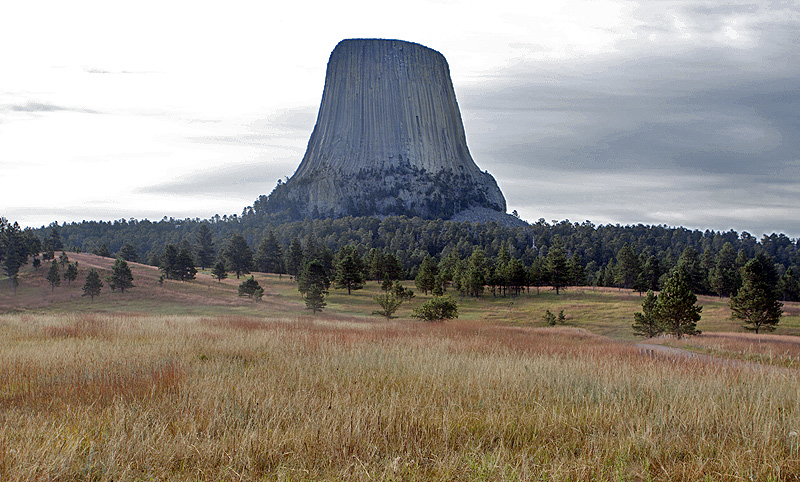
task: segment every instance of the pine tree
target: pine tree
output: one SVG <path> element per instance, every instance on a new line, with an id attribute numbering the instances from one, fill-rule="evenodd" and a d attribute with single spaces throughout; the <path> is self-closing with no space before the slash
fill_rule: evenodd
<path id="1" fill-rule="evenodd" d="M 72 281 L 76 279 L 78 275 L 78 268 L 77 270 L 78 263 L 76 262 L 74 263 L 69 263 L 65 272 L 64 277 L 67 281 L 69 287 Z"/>
<path id="2" fill-rule="evenodd" d="M 46 276 L 47 281 L 51 284 L 51 293 L 55 287 L 60 285 L 61 279 L 58 262 L 54 259 L 51 264 L 50 268 Z"/>
<path id="3" fill-rule="evenodd" d="M 638 258 L 633 248 L 626 242 L 616 255 L 617 262 L 616 267 L 617 267 L 616 280 L 618 287 L 628 289 L 632 288 L 639 274 L 641 269 Z"/>
<path id="4" fill-rule="evenodd" d="M 137 262 L 139 261 L 137 252 L 134 246 L 130 243 L 126 242 L 120 249 L 117 254 L 117 256 L 129 262 Z"/>
<path id="5" fill-rule="evenodd" d="M 782 315 L 782 309 L 783 304 L 778 301 L 774 283 L 775 274 L 771 259 L 766 254 L 761 253 L 746 264 L 742 270 L 742 285 L 738 292 L 730 301 L 730 307 L 733 313 L 733 317 L 742 320 L 745 328 L 753 331 L 757 334 L 761 331 L 774 331 L 779 322 Z"/>
<path id="6" fill-rule="evenodd" d="M 800 277 L 794 267 L 789 267 L 779 281 L 778 285 L 778 289 L 783 301 L 800 301 Z"/>
<path id="7" fill-rule="evenodd" d="M 175 271 L 176 277 L 182 281 L 196 279 L 196 275 L 197 271 L 195 267 L 192 255 L 188 247 L 182 247 L 177 257 L 176 262 Z"/>
<path id="8" fill-rule="evenodd" d="M 741 283 L 741 278 L 736 259 L 737 254 L 730 242 L 726 242 L 716 256 L 714 266 L 710 274 L 709 279 L 711 289 L 720 297 L 728 297 L 735 294 L 738 290 Z"/>
<path id="9" fill-rule="evenodd" d="M 362 289 L 364 284 L 364 265 L 362 259 L 357 250 L 354 246 L 343 246 L 337 254 L 337 258 L 334 282 L 334 286 L 339 289 L 346 288 L 349 296 L 353 290 Z"/>
<path id="10" fill-rule="evenodd" d="M 663 289 L 657 297 L 657 310 L 658 318 L 666 330 L 678 338 L 688 335 L 693 335 L 701 333 L 695 327 L 701 316 L 702 307 L 696 306 L 697 298 L 690 288 L 681 270 L 675 270 L 672 275 L 667 281 Z"/>
<path id="11" fill-rule="evenodd" d="M 238 290 L 238 296 L 247 296 L 252 298 L 257 290 L 262 290 L 263 295 L 263 290 L 257 280 L 256 281 L 252 275 L 246 279 L 239 285 Z"/>
<path id="12" fill-rule="evenodd" d="M 571 286 L 584 286 L 586 283 L 586 274 L 581 256 L 576 253 L 569 258 L 568 267 L 570 282 Z"/>
<path id="13" fill-rule="evenodd" d="M 59 263 L 61 267 L 61 268 L 65 268 L 69 261 L 68 254 L 67 256 L 66 252 L 62 251 L 59 257 Z"/>
<path id="14" fill-rule="evenodd" d="M 466 269 L 462 276 L 462 286 L 470 296 L 480 297 L 483 292 L 486 281 L 487 272 L 486 267 L 486 259 L 484 251 L 480 248 L 475 248 L 468 261 Z"/>
<path id="15" fill-rule="evenodd" d="M 372 311 L 374 315 L 386 316 L 387 322 L 394 314 L 399 308 L 403 302 L 403 299 L 399 298 L 391 291 L 387 291 L 382 294 L 376 295 L 372 298 L 381 308 L 381 310 Z"/>
<path id="16" fill-rule="evenodd" d="M 301 273 L 303 266 L 303 250 L 299 240 L 295 237 L 293 238 L 287 251 L 287 255 L 286 266 L 288 274 L 296 277 Z"/>
<path id="17" fill-rule="evenodd" d="M 111 253 L 106 244 L 102 244 L 99 248 L 95 249 L 92 253 L 98 256 L 109 258 L 111 257 Z"/>
<path id="18" fill-rule="evenodd" d="M 222 279 L 228 278 L 227 271 L 225 265 L 223 261 L 218 261 L 212 269 L 212 274 L 220 283 Z"/>
<path id="19" fill-rule="evenodd" d="M 561 287 L 565 287 L 568 281 L 569 277 L 566 254 L 562 243 L 559 236 L 555 236 L 552 245 L 547 253 L 546 262 L 547 275 L 550 283 L 556 291 L 557 296 Z"/>
<path id="20" fill-rule="evenodd" d="M 159 267 L 167 279 L 176 279 L 179 277 L 178 254 L 178 248 L 173 244 L 167 244 L 165 247 L 163 252 L 160 257 Z"/>
<path id="21" fill-rule="evenodd" d="M 237 279 L 243 274 L 249 274 L 253 264 L 253 254 L 244 237 L 239 234 L 234 234 L 229 240 L 224 251 L 225 264 L 227 269 L 236 273 Z"/>
<path id="22" fill-rule="evenodd" d="M 326 272 L 322 264 L 317 260 L 313 260 L 305 266 L 303 270 L 297 279 L 298 283 L 298 290 L 305 296 L 313 286 L 319 287 L 322 293 L 327 293 L 330 286 L 330 281 Z"/>
<path id="23" fill-rule="evenodd" d="M 269 231 L 268 235 L 262 239 L 257 248 L 254 258 L 254 263 L 257 271 L 272 273 L 282 274 L 283 270 L 283 251 L 274 234 L 273 231 Z"/>
<path id="24" fill-rule="evenodd" d="M 112 268 L 112 274 L 109 279 L 109 286 L 113 291 L 119 289 L 123 293 L 127 289 L 135 287 L 132 282 L 134 278 L 130 268 L 125 260 L 118 258 Z"/>
<path id="25" fill-rule="evenodd" d="M 202 270 L 204 270 L 213 263 L 215 253 L 212 233 L 207 223 L 202 223 L 199 227 L 195 240 L 195 251 L 196 259 Z"/>
<path id="26" fill-rule="evenodd" d="M 27 263 L 29 255 L 28 247 L 17 222 L 11 224 L 4 218 L 0 217 L 0 261 L 2 261 L 3 269 L 12 287 L 15 291 L 18 284 L 18 274 L 22 266 Z"/>
<path id="27" fill-rule="evenodd" d="M 85 282 L 83 286 L 83 296 L 90 296 L 92 303 L 95 296 L 99 296 L 102 288 L 103 284 L 99 275 L 95 269 L 90 269 L 90 270 L 85 279 Z"/>
<path id="28" fill-rule="evenodd" d="M 326 306 L 325 297 L 325 292 L 320 285 L 311 285 L 308 290 L 305 297 L 306 309 L 311 309 L 313 314 L 321 311 Z"/>
<path id="29" fill-rule="evenodd" d="M 632 326 L 635 335 L 650 338 L 657 336 L 665 330 L 658 317 L 657 308 L 657 297 L 652 290 L 648 290 L 646 297 L 642 304 L 642 312 L 634 313 L 634 322 Z"/>
<path id="30" fill-rule="evenodd" d="M 433 291 L 437 283 L 438 266 L 428 254 L 423 259 L 421 263 L 415 279 L 415 286 L 427 295 L 429 291 Z"/>
<path id="31" fill-rule="evenodd" d="M 556 315 L 554 315 L 548 308 L 543 316 L 543 321 L 550 326 L 554 326 L 557 324 L 557 320 Z"/>
<path id="32" fill-rule="evenodd" d="M 63 250 L 64 246 L 58 229 L 58 223 L 51 223 L 51 228 L 48 237 L 45 241 L 46 248 L 52 251 L 56 251 Z"/>
<path id="33" fill-rule="evenodd" d="M 690 246 L 685 248 L 680 257 L 676 269 L 683 272 L 685 281 L 688 285 L 690 291 L 694 293 L 707 293 L 707 274 L 703 268 L 701 259 L 696 249 Z"/>

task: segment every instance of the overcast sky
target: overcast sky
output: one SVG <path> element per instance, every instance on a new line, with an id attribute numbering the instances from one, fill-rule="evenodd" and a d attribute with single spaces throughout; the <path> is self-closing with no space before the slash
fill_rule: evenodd
<path id="1" fill-rule="evenodd" d="M 528 219 L 681 225 L 692 228 L 800 235 L 800 7 L 797 1 L 701 1 L 695 0 L 518 2 L 441 0 L 392 2 L 207 2 L 6 2 L 0 41 L 0 215 L 34 228 L 55 221 L 182 218 L 238 213 L 298 167 L 316 119 L 329 53 L 344 38 L 392 38 L 417 42 L 441 52 L 448 60 L 473 159 L 497 179 L 511 209 Z"/>

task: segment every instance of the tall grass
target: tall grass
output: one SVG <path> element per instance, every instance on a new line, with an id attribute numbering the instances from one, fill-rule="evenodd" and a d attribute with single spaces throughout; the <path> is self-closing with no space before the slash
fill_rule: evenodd
<path id="1" fill-rule="evenodd" d="M 754 480 L 796 480 L 800 471 L 800 382 L 786 371 L 755 372 L 693 361 L 646 359 L 631 347 L 570 328 L 549 329 L 494 327 L 474 322 L 439 324 L 366 322 L 361 319 L 209 317 L 102 315 L 0 315 L 0 480 Z"/>

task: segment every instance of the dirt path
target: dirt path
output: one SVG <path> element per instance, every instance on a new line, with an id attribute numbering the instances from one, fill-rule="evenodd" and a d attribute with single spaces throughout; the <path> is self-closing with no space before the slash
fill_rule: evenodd
<path id="1" fill-rule="evenodd" d="M 643 343 L 638 343 L 634 346 L 639 349 L 642 355 L 651 358 L 671 358 L 692 359 L 719 366 L 739 368 L 745 368 L 757 371 L 765 372 L 766 371 L 785 374 L 788 376 L 797 376 L 800 372 L 784 367 L 719 357 L 698 353 L 683 349 L 663 345 Z"/>

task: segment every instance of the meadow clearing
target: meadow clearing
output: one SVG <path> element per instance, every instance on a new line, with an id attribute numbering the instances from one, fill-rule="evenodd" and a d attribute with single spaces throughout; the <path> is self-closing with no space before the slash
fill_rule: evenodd
<path id="1" fill-rule="evenodd" d="M 324 314 L 308 315 L 289 279 L 256 274 L 267 290 L 262 303 L 235 297 L 236 278 L 219 283 L 201 274 L 195 282 L 157 284 L 157 270 L 134 264 L 135 288 L 123 294 L 105 291 L 92 303 L 80 296 L 80 284 L 53 290 L 38 280 L 44 274 L 27 272 L 16 296 L 3 284 L 0 294 L 0 480 L 610 480 L 798 480 L 800 476 L 800 380 L 797 375 L 797 306 L 787 306 L 788 315 L 776 335 L 753 337 L 725 317 L 725 300 L 701 299 L 705 314 L 698 327 L 706 333 L 680 343 L 666 338 L 656 342 L 756 364 L 728 365 L 683 357 L 643 356 L 630 334 L 631 313 L 639 309 L 639 294 L 614 290 L 569 290 L 559 297 L 545 290 L 520 297 L 461 301 L 461 319 L 445 323 L 424 323 L 408 318 L 413 301 L 392 322 L 372 315 L 375 283 L 351 296 L 332 291 Z M 566 310 L 567 324 L 545 328 L 540 315 L 547 309 Z M 90 255 L 69 254 L 82 266 L 106 269 L 110 262 Z"/>

